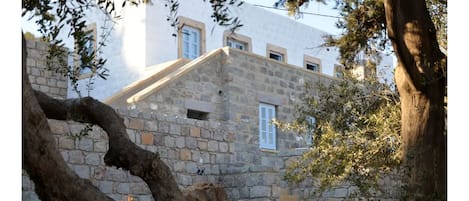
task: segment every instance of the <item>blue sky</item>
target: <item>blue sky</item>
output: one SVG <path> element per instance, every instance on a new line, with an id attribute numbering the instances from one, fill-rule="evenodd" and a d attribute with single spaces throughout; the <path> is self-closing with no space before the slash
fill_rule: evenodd
<path id="1" fill-rule="evenodd" d="M 309 13 L 320 14 L 318 15 L 308 14 L 304 14 L 302 18 L 298 19 L 291 17 L 290 18 L 295 20 L 301 23 L 314 27 L 320 30 L 328 32 L 334 35 L 337 35 L 341 33 L 341 30 L 337 29 L 335 25 L 337 18 L 321 16 L 322 15 L 335 16 L 339 16 L 338 11 L 332 8 L 336 3 L 331 2 L 327 5 L 313 1 L 312 0 L 306 8 L 302 8 L 302 11 Z M 254 5 L 258 5 L 263 8 L 267 10 L 281 15 L 288 16 L 286 11 L 277 9 L 269 8 L 265 8 L 261 6 L 273 7 L 275 0 L 243 0 L 246 2 Z"/>

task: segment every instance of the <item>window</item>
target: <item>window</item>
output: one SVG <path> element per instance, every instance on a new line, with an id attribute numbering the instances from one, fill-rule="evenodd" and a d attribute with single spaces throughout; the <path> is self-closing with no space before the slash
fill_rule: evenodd
<path id="1" fill-rule="evenodd" d="M 203 23 L 180 16 L 179 19 L 178 42 L 178 58 L 194 59 L 205 53 L 205 26 Z"/>
<path id="2" fill-rule="evenodd" d="M 317 58 L 306 55 L 304 55 L 304 67 L 308 70 L 310 70 L 316 72 L 321 72 L 321 60 Z"/>
<path id="3" fill-rule="evenodd" d="M 282 62 L 287 62 L 287 53 L 286 49 L 281 47 L 269 44 L 267 44 L 267 56 L 268 58 L 276 60 Z"/>
<path id="4" fill-rule="evenodd" d="M 274 105 L 265 104 L 260 102 L 259 107 L 259 140 L 260 148 L 270 149 L 275 150 L 276 148 L 276 127 L 271 122 L 271 120 L 275 118 L 276 114 L 275 107 Z"/>
<path id="5" fill-rule="evenodd" d="M 316 72 L 319 72 L 319 64 L 316 63 L 306 62 L 306 69 Z"/>
<path id="6" fill-rule="evenodd" d="M 188 109 L 187 112 L 187 118 L 202 120 L 208 120 L 208 117 L 209 113 L 207 112 L 200 111 Z"/>
<path id="7" fill-rule="evenodd" d="M 231 32 L 231 31 L 228 30 L 224 32 L 223 37 L 223 42 L 224 46 L 230 46 L 228 47 L 239 49 L 244 51 L 251 52 L 251 42 L 252 42 L 251 38 L 241 34 Z"/>
<path id="8" fill-rule="evenodd" d="M 273 51 L 269 52 L 269 58 L 279 61 L 284 61 L 284 57 L 283 54 L 276 52 Z"/>
<path id="9" fill-rule="evenodd" d="M 308 116 L 306 119 L 308 123 L 308 129 L 306 139 L 306 144 L 309 146 L 311 146 L 313 141 L 313 133 L 316 127 L 316 121 L 315 117 Z"/>
<path id="10" fill-rule="evenodd" d="M 200 56 L 200 32 L 198 29 L 188 26 L 183 26 L 182 31 L 182 37 L 183 45 L 182 43 L 183 58 L 192 59 L 194 59 Z"/>
<path id="11" fill-rule="evenodd" d="M 227 39 L 227 46 L 229 46 L 229 47 L 238 49 L 246 51 L 247 47 L 246 49 L 247 44 L 244 43 L 230 38 L 231 39 Z"/>

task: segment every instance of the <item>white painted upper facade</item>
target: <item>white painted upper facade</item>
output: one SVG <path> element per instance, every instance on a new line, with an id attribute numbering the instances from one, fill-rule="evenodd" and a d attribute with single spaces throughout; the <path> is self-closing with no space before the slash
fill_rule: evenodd
<path id="1" fill-rule="evenodd" d="M 176 31 L 167 20 L 169 9 L 164 6 L 165 1 L 153 1 L 153 5 L 128 6 L 122 10 L 123 19 L 115 25 L 111 35 L 107 41 L 107 46 L 103 47 L 101 56 L 107 60 L 106 66 L 110 75 L 106 81 L 96 77 L 93 88 L 90 92 L 90 96 L 102 100 L 114 94 L 128 85 L 151 74 L 157 70 L 157 64 L 175 60 L 181 57 L 181 46 L 180 34 L 173 36 Z M 283 53 L 285 58 L 285 62 L 300 67 L 305 67 L 305 58 L 320 64 L 320 73 L 332 76 L 334 75 L 334 66 L 338 64 L 339 52 L 334 48 L 324 48 L 318 47 L 324 42 L 322 36 L 328 33 L 297 22 L 285 16 L 278 15 L 246 3 L 239 7 L 231 8 L 232 15 L 239 17 L 243 26 L 236 31 L 237 36 L 249 39 L 248 50 L 257 55 L 268 56 L 270 50 Z M 212 11 L 210 3 L 199 0 L 179 0 L 180 4 L 177 15 L 183 19 L 179 26 L 194 26 L 201 31 L 201 41 L 202 45 L 201 54 L 226 46 L 226 27 L 218 26 L 211 17 Z M 99 28 L 109 24 L 101 13 L 97 12 L 90 15 L 89 22 L 96 26 L 97 40 L 101 40 L 100 35 L 104 32 Z M 82 95 L 87 96 L 86 83 L 89 79 L 84 79 L 79 82 Z M 69 89 L 68 97 L 76 97 L 76 93 Z M 387 62 L 381 65 L 393 65 Z"/>

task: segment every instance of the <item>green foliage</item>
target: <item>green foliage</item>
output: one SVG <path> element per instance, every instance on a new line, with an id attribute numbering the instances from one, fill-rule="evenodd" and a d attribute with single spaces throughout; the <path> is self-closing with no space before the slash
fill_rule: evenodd
<path id="1" fill-rule="evenodd" d="M 340 61 L 346 68 L 350 68 L 364 60 L 371 60 L 376 63 L 381 61 L 380 53 L 392 53 L 391 45 L 387 35 L 384 5 L 384 0 L 329 0 L 335 3 L 335 7 L 341 14 L 336 26 L 344 32 L 339 36 L 324 36 L 326 41 L 325 46 L 339 47 L 340 57 Z M 447 47 L 447 0 L 426 0 L 427 4 L 427 9 L 430 13 L 432 20 L 436 27 L 438 41 L 441 48 L 445 51 Z M 308 2 L 313 0 L 277 0 L 276 5 L 284 5 L 289 11 L 289 15 L 295 15 L 299 13 L 299 9 L 303 6 L 307 6 Z M 325 0 L 315 0 L 321 2 L 325 3 Z"/>
<path id="2" fill-rule="evenodd" d="M 427 7 L 434 25 L 437 32 L 437 39 L 440 46 L 440 48 L 446 55 L 447 45 L 447 0 L 426 0 Z"/>
<path id="3" fill-rule="evenodd" d="M 362 195 L 367 195 L 370 191 L 379 190 L 378 180 L 398 166 L 401 162 L 400 135 L 400 105 L 397 95 L 389 90 L 387 86 L 374 80 L 359 81 L 346 74 L 345 79 L 333 81 L 327 85 L 320 83 L 314 84 L 308 83 L 301 99 L 302 104 L 297 105 L 298 118 L 295 122 L 287 123 L 275 122 L 282 128 L 303 132 L 312 130 L 307 127 L 311 127 L 306 120 L 308 116 L 315 117 L 316 121 L 315 129 L 313 129 L 313 146 L 307 151 L 287 169 L 285 177 L 290 182 L 301 182 L 308 178 L 313 178 L 319 181 L 321 191 L 343 182 L 349 182 L 358 187 Z"/>

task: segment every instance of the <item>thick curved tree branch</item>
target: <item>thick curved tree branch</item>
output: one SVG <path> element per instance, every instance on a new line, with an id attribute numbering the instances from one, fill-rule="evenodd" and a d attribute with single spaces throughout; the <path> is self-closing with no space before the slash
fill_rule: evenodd
<path id="1" fill-rule="evenodd" d="M 159 158 L 158 154 L 143 149 L 131 142 L 126 131 L 123 119 L 116 113 L 114 109 L 92 98 L 88 97 L 79 99 L 59 100 L 54 99 L 40 92 L 36 91 L 36 96 L 47 117 L 59 120 L 73 120 L 79 122 L 96 124 L 105 130 L 109 138 L 109 149 L 104 158 L 106 165 L 113 166 L 127 170 L 133 175 L 138 176 L 146 182 L 152 193 L 155 200 L 185 200 L 168 166 Z"/>
<path id="2" fill-rule="evenodd" d="M 106 196 L 101 192 L 87 180 L 79 178 L 67 165 L 56 147 L 52 135 L 47 119 L 37 101 L 29 81 L 26 71 L 26 49 L 24 37 L 23 36 L 22 59 L 22 72 L 23 76 L 22 81 L 22 86 L 23 90 L 22 97 L 23 104 L 22 111 L 22 124 L 23 128 L 22 137 L 22 145 L 23 149 L 22 156 L 22 163 L 29 176 L 35 184 L 35 190 L 41 200 L 60 201 L 66 200 L 87 201 L 105 200 L 112 201 L 112 199 Z"/>

